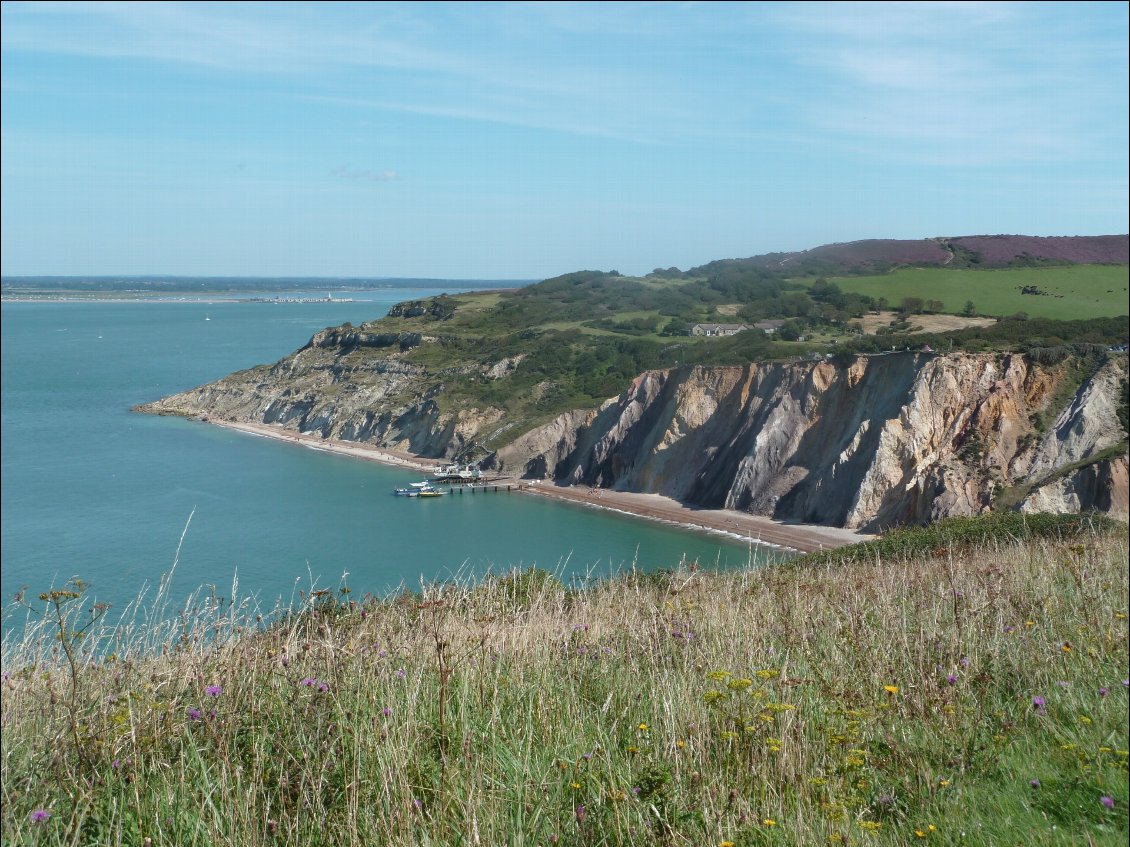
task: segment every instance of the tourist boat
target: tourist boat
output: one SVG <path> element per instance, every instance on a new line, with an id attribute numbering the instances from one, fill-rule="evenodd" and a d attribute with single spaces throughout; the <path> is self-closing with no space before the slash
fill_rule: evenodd
<path id="1" fill-rule="evenodd" d="M 409 487 L 394 489 L 394 494 L 398 496 L 417 497 L 425 492 L 434 490 L 429 480 L 418 482 L 410 483 Z"/>
<path id="2" fill-rule="evenodd" d="M 432 498 L 445 496 L 446 492 L 431 488 L 426 489 L 421 489 L 416 496 L 423 498 Z"/>
<path id="3" fill-rule="evenodd" d="M 471 464 L 463 465 L 456 463 L 438 469 L 431 475 L 431 482 L 446 482 L 473 483 L 481 480 L 483 475 L 480 469 Z"/>

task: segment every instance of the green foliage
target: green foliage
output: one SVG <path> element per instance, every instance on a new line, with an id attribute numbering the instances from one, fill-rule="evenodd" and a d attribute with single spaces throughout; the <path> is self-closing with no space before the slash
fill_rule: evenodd
<path id="1" fill-rule="evenodd" d="M 945 552 L 958 552 L 988 545 L 1040 539 L 1064 541 L 1100 533 L 1125 531 L 1124 525 L 1101 514 L 1078 515 L 1037 513 L 1031 514 L 1008 511 L 987 513 L 978 516 L 948 518 L 923 527 L 908 527 L 891 530 L 878 539 L 836 550 L 811 554 L 791 561 L 790 566 L 802 567 L 832 563 L 845 564 L 873 562 L 894 557 L 902 558 Z"/>

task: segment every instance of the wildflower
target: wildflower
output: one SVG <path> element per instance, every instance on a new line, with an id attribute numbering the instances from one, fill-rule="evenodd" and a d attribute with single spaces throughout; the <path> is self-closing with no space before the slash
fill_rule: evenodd
<path id="1" fill-rule="evenodd" d="M 767 827 L 771 827 L 775 826 L 777 822 L 774 819 L 766 818 L 762 820 L 762 824 Z"/>
<path id="2" fill-rule="evenodd" d="M 860 821 L 859 824 L 860 828 L 867 832 L 875 832 L 880 829 L 882 824 L 880 822 L 870 821 Z"/>
<path id="3" fill-rule="evenodd" d="M 637 727 L 638 731 L 645 732 L 649 729 L 649 724 L 642 722 Z"/>
<path id="4" fill-rule="evenodd" d="M 45 809 L 39 809 L 32 811 L 29 815 L 29 821 L 33 823 L 43 823 L 50 819 L 51 813 Z"/>
<path id="5" fill-rule="evenodd" d="M 939 780 L 939 786 L 942 787 L 946 787 L 950 785 L 950 780 L 946 779 L 943 779 Z"/>
<path id="6" fill-rule="evenodd" d="M 1113 809 L 1115 805 L 1115 802 L 1112 796 L 1107 795 L 1103 795 L 1100 799 L 1101 804 L 1105 807 L 1109 809 Z"/>
<path id="7" fill-rule="evenodd" d="M 572 782 L 570 783 L 571 787 L 575 790 L 579 790 L 582 787 L 580 783 L 576 782 Z"/>
<path id="8" fill-rule="evenodd" d="M 579 805 L 575 811 L 575 816 L 578 824 L 583 825 L 587 818 L 587 813 L 584 805 Z"/>
<path id="9" fill-rule="evenodd" d="M 317 680 L 311 677 L 307 677 L 300 681 L 300 685 L 306 687 L 312 687 L 317 684 Z"/>
<path id="10" fill-rule="evenodd" d="M 897 694 L 899 690 L 898 686 L 889 685 L 884 686 L 884 691 L 890 695 Z"/>
<path id="11" fill-rule="evenodd" d="M 1099 687 L 1098 692 L 1100 697 L 1106 697 L 1109 693 L 1109 689 L 1106 687 Z"/>
<path id="12" fill-rule="evenodd" d="M 716 670 L 707 674 L 708 678 L 716 682 L 723 682 L 733 675 L 729 672 L 724 670 Z"/>
<path id="13" fill-rule="evenodd" d="M 219 696 L 223 692 L 223 688 L 218 685 L 213 685 L 205 688 L 205 692 L 206 696 L 214 698 Z"/>
<path id="14" fill-rule="evenodd" d="M 1060 648 L 1061 652 L 1065 653 L 1070 653 L 1073 648 L 1070 642 L 1065 641 L 1060 644 Z"/>
<path id="15" fill-rule="evenodd" d="M 391 716 L 392 712 L 391 708 L 386 706 L 382 710 L 381 714 L 385 717 Z"/>
<path id="16" fill-rule="evenodd" d="M 971 665 L 971 660 L 967 657 L 963 656 L 959 662 L 963 668 L 967 668 Z"/>
<path id="17" fill-rule="evenodd" d="M 719 842 L 719 847 L 735 847 L 735 842 L 727 840 L 722 840 L 724 841 Z"/>
<path id="18" fill-rule="evenodd" d="M 1034 696 L 1032 699 L 1032 704 L 1038 714 L 1046 714 L 1046 702 L 1044 697 L 1040 696 Z"/>
<path id="19" fill-rule="evenodd" d="M 956 684 L 958 677 L 954 674 L 950 673 L 946 678 L 947 683 L 952 686 Z"/>
<path id="20" fill-rule="evenodd" d="M 756 676 L 761 679 L 766 680 L 775 678 L 780 675 L 780 671 L 775 669 L 766 669 L 757 671 Z"/>
<path id="21" fill-rule="evenodd" d="M 753 683 L 751 679 L 745 678 L 731 679 L 727 684 L 728 688 L 735 691 L 745 690 L 752 686 Z"/>
<path id="22" fill-rule="evenodd" d="M 193 707 L 189 707 L 186 711 L 187 715 L 191 721 L 201 721 L 203 717 L 202 711 L 199 709 Z"/>
<path id="23" fill-rule="evenodd" d="M 1031 788 L 1036 789 L 1040 788 L 1041 784 L 1039 780 L 1035 778 L 1030 780 L 1029 784 Z"/>

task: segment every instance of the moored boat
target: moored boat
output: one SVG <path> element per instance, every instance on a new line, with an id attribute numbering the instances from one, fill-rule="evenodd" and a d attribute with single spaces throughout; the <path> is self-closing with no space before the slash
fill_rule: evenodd
<path id="1" fill-rule="evenodd" d="M 471 464 L 462 465 L 455 463 L 438 469 L 431 475 L 431 482 L 449 482 L 472 483 L 477 482 L 482 479 L 482 471 L 477 467 Z"/>

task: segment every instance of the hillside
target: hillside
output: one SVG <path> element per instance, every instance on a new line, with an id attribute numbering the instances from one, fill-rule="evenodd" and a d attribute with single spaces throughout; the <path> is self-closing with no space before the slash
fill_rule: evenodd
<path id="1" fill-rule="evenodd" d="M 912 240 L 876 239 L 825 245 L 801 252 L 767 254 L 745 259 L 720 260 L 688 271 L 692 275 L 714 272 L 727 267 L 787 268 L 793 273 L 829 275 L 833 276 L 881 272 L 901 266 L 997 268 L 1084 264 L 1104 264 L 1125 265 L 1130 263 L 1130 246 L 1126 235 L 1058 237 L 1041 237 L 1018 235 L 979 235 Z"/>
<path id="2" fill-rule="evenodd" d="M 232 598 L 231 607 L 206 597 L 121 627 L 104 627 L 75 591 L 30 602 L 45 613 L 20 639 L 5 627 L 0 831 L 5 845 L 61 844 L 212 845 L 539 845 L 665 847 L 676 845 L 956 844 L 1125 845 L 1127 836 L 1127 586 L 1125 527 L 1043 518 L 1026 521 L 963 522 L 762 571 L 633 574 L 583 587 L 565 587 L 543 571 L 514 572 L 478 585 L 436 585 L 382 599 L 319 592 L 273 614 Z"/>
<path id="3" fill-rule="evenodd" d="M 143 411 L 270 425 L 434 457 L 458 457 L 509 473 L 637 491 L 654 491 L 696 505 L 744 509 L 780 519 L 869 528 L 983 511 L 1004 500 L 1017 507 L 1043 490 L 1043 509 L 1097 508 L 1125 513 L 1126 358 L 1107 349 L 1127 341 L 1127 317 L 1094 317 L 1084 320 L 1027 319 L 1020 315 L 947 333 L 912 334 L 913 304 L 879 335 L 859 336 L 850 321 L 880 305 L 871 295 L 850 292 L 823 278 L 797 281 L 778 271 L 727 266 L 712 275 L 629 278 L 613 272 L 581 271 L 515 290 L 432 298 L 399 304 L 375 322 L 327 329 L 289 357 L 141 407 Z M 773 335 L 751 327 L 725 338 L 686 334 L 693 323 L 776 318 Z M 1076 266 L 1078 284 L 1108 286 L 1127 267 Z M 962 271 L 972 278 L 1073 272 L 1071 268 Z M 1072 475 L 1053 496 L 1044 489 L 1044 479 L 1072 465 Z M 1085 238 L 1075 254 L 1093 256 L 1095 247 Z M 1116 296 L 1100 312 L 1126 305 Z"/>

